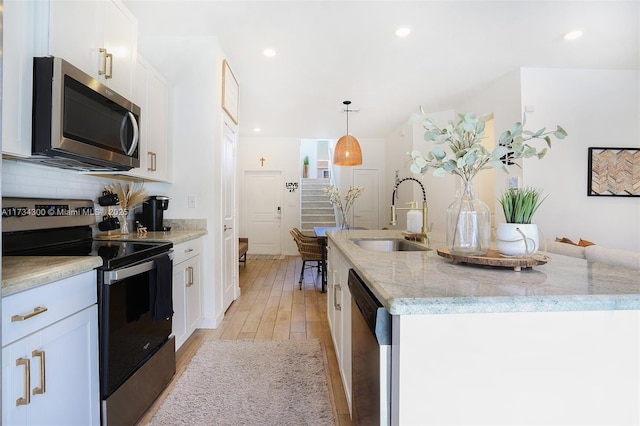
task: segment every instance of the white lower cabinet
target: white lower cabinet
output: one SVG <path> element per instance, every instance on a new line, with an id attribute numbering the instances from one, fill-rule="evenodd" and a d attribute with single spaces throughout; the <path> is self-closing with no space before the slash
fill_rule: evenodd
<path id="1" fill-rule="evenodd" d="M 173 304 L 174 314 L 172 322 L 172 330 L 176 344 L 177 351 L 203 320 L 202 299 L 202 239 L 199 238 L 174 246 L 173 277 Z"/>
<path id="2" fill-rule="evenodd" d="M 67 279 L 2 298 L 2 327 L 3 331 L 2 364 L 2 425 L 96 425 L 100 423 L 100 407 L 98 365 L 97 285 L 95 272 L 91 271 Z"/>
<path id="3" fill-rule="evenodd" d="M 351 327 L 351 297 L 348 286 L 348 275 L 351 265 L 329 239 L 328 248 L 328 275 L 327 314 L 339 368 L 350 412 L 352 405 L 351 399 L 352 393 Z"/>

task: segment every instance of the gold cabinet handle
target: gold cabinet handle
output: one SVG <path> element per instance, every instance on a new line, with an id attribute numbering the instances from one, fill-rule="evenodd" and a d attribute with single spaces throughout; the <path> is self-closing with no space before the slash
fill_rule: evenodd
<path id="1" fill-rule="evenodd" d="M 99 69 L 98 72 L 99 75 L 104 75 L 107 73 L 106 72 L 107 50 L 104 48 L 99 48 L 99 52 L 102 56 L 102 69 Z"/>
<path id="2" fill-rule="evenodd" d="M 195 249 L 191 248 L 187 248 L 189 249 L 186 249 L 185 248 L 184 253 L 189 253 L 193 251 Z"/>
<path id="3" fill-rule="evenodd" d="M 113 55 L 111 53 L 107 53 L 106 56 L 109 61 L 109 70 L 108 74 L 105 74 L 105 78 L 107 79 L 112 78 L 113 59 Z"/>
<path id="4" fill-rule="evenodd" d="M 18 358 L 16 361 L 16 366 L 25 366 L 25 392 L 24 397 L 19 397 L 16 401 L 16 406 L 27 405 L 30 403 L 30 395 L 29 391 L 30 387 L 30 360 L 23 358 Z"/>
<path id="5" fill-rule="evenodd" d="M 22 321 L 29 319 L 35 316 L 43 313 L 47 311 L 49 309 L 41 306 L 37 306 L 39 307 L 34 308 L 33 312 L 23 315 L 13 315 L 11 318 L 11 322 L 15 322 Z"/>
<path id="6" fill-rule="evenodd" d="M 102 69 L 99 69 L 98 72 L 99 75 L 104 75 L 106 79 L 112 78 L 113 55 L 104 48 L 99 48 L 99 53 L 102 54 Z M 109 60 L 109 70 L 107 73 L 107 60 Z"/>
<path id="7" fill-rule="evenodd" d="M 42 394 L 46 393 L 46 369 L 45 352 L 41 350 L 32 350 L 32 357 L 40 357 L 40 386 L 33 388 L 32 393 L 33 395 Z"/>
<path id="8" fill-rule="evenodd" d="M 148 151 L 149 167 L 147 167 L 147 170 L 150 171 L 157 171 L 157 157 L 155 152 Z"/>
<path id="9" fill-rule="evenodd" d="M 186 270 L 188 277 L 188 281 L 186 285 L 186 287 L 190 287 L 193 286 L 194 282 L 193 281 L 193 267 L 190 266 L 186 268 Z"/>
<path id="10" fill-rule="evenodd" d="M 337 311 L 341 311 L 341 304 L 337 302 L 336 297 L 338 291 L 341 291 L 341 285 L 339 284 L 335 284 L 334 287 L 334 292 L 333 296 L 334 300 L 334 307 Z"/>

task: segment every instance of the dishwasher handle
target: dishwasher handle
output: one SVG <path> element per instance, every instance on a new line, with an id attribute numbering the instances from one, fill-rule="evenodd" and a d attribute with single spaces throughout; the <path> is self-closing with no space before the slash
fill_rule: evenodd
<path id="1" fill-rule="evenodd" d="M 365 322 L 373 334 L 374 334 L 379 345 L 391 345 L 391 332 L 392 328 L 391 321 L 391 315 L 371 292 L 368 287 L 352 268 L 349 271 L 348 286 L 353 300 L 363 317 Z"/>

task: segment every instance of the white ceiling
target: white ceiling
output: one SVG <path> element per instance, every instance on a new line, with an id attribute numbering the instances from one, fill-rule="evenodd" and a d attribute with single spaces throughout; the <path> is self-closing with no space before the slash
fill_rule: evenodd
<path id="1" fill-rule="evenodd" d="M 351 99 L 353 108 L 361 111 L 349 115 L 349 132 L 359 138 L 385 137 L 404 123 L 422 105 L 428 112 L 452 108 L 461 100 L 500 77 L 521 67 L 544 67 L 622 69 L 640 69 L 640 1 L 562 1 L 488 1 L 484 0 L 466 1 L 307 1 L 303 0 L 275 1 L 214 1 L 124 0 L 125 5 L 138 17 L 140 37 L 139 53 L 164 70 L 170 79 L 180 72 L 185 56 L 202 54 L 201 46 L 192 37 L 216 36 L 240 85 L 240 132 L 242 136 L 318 138 L 337 138 L 346 132 L 346 122 L 342 102 Z M 577 28 L 584 31 L 583 37 L 571 43 L 563 40 L 563 34 Z M 398 26 L 410 26 L 411 34 L 404 40 L 394 35 Z M 277 55 L 269 59 L 261 53 L 267 46 L 276 49 Z M 253 132 L 255 126 L 262 129 L 259 134 Z"/>

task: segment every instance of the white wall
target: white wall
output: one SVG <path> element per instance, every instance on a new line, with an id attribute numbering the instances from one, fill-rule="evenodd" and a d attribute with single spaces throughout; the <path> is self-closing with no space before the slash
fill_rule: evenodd
<path id="1" fill-rule="evenodd" d="M 383 214 L 381 221 L 381 225 L 390 229 L 406 230 L 406 211 L 398 211 L 397 218 L 397 225 L 393 226 L 389 223 L 391 218 L 390 209 L 392 201 L 392 195 L 396 180 L 396 170 L 398 173 L 398 178 L 402 179 L 411 175 L 407 166 L 409 158 L 407 153 L 413 151 L 413 127 L 408 120 L 402 126 L 387 136 L 385 146 L 386 170 L 381 181 L 381 185 L 383 188 L 383 195 L 380 199 L 380 209 Z M 406 203 L 410 201 L 421 201 L 414 198 L 413 187 L 415 186 L 418 190 L 418 186 L 408 183 L 404 183 L 397 189 L 395 204 L 398 207 L 406 207 Z M 429 200 L 429 192 L 427 196 Z"/>
<path id="2" fill-rule="evenodd" d="M 582 238 L 606 247 L 640 252 L 640 197 L 587 197 L 587 169 L 588 147 L 640 147 L 640 71 L 619 71 L 524 68 L 522 72 L 522 104 L 534 106 L 535 112 L 526 116 L 531 129 L 559 124 L 570 134 L 565 141 L 557 142 L 542 161 L 527 158 L 523 165 L 523 181 L 525 185 L 543 188 L 549 196 L 534 217 L 547 238 L 566 237 L 576 241 Z"/>
<path id="3" fill-rule="evenodd" d="M 430 237 L 432 240 L 445 241 L 446 217 L 446 208 L 455 200 L 456 192 L 461 180 L 456 176 L 449 175 L 442 177 L 433 177 L 431 169 L 421 178 L 427 194 L 428 214 L 428 225 L 431 229 Z M 424 140 L 424 128 L 418 124 L 413 124 L 413 131 L 414 149 L 425 155 L 434 148 L 433 142 L 428 142 Z M 454 110 L 450 110 L 431 113 L 427 114 L 435 120 L 439 126 L 445 126 L 450 120 L 457 121 L 457 116 Z M 419 190 L 418 186 L 414 185 L 414 194 Z M 406 167 L 407 174 L 410 174 L 408 167 Z M 402 185 L 409 185 L 408 182 Z M 414 195 L 414 199 L 418 196 Z"/>

